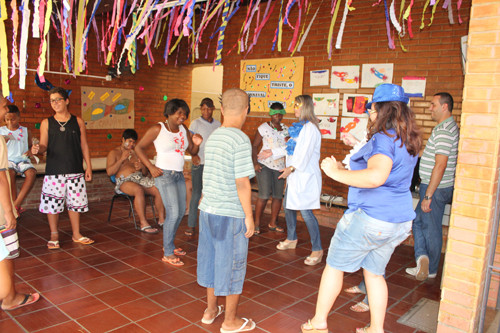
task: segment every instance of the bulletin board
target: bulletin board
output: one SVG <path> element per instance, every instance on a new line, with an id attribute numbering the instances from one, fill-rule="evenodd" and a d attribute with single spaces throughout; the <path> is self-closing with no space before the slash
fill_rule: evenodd
<path id="1" fill-rule="evenodd" d="M 121 129 L 134 128 L 134 90 L 130 89 L 123 89 L 81 86 L 81 102 L 82 118 L 84 121 L 87 129 Z"/>
<path id="2" fill-rule="evenodd" d="M 240 88 L 248 93 L 251 98 L 250 110 L 253 112 L 267 113 L 271 104 L 277 102 L 283 104 L 287 113 L 293 112 L 293 105 L 295 97 L 302 94 L 304 57 L 290 57 L 288 58 L 281 58 L 242 60 L 240 66 Z"/>

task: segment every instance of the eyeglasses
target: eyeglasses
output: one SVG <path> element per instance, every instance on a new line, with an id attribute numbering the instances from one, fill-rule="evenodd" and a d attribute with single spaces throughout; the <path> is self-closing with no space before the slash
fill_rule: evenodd
<path id="1" fill-rule="evenodd" d="M 378 112 L 374 109 L 368 109 L 370 110 L 365 110 L 365 113 L 369 114 L 368 115 Z"/>
<path id="2" fill-rule="evenodd" d="M 64 100 L 64 98 L 58 98 L 54 99 L 51 99 L 50 102 L 51 104 L 55 104 L 60 102 Z"/>

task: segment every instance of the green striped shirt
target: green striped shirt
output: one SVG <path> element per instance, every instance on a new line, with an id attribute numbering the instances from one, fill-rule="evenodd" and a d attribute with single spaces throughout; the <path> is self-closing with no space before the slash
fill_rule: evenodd
<path id="1" fill-rule="evenodd" d="M 454 184 L 455 172 L 457 161 L 459 134 L 459 129 L 452 116 L 450 116 L 434 128 L 428 141 L 420 161 L 419 170 L 420 179 L 423 184 L 429 184 L 432 172 L 435 165 L 435 154 L 443 155 L 448 157 L 446 168 L 438 188 L 443 188 L 452 187 Z"/>
<path id="2" fill-rule="evenodd" d="M 236 179 L 247 177 L 251 178 L 255 176 L 255 172 L 251 155 L 252 150 L 250 141 L 247 135 L 237 128 L 227 128 L 221 127 L 214 131 L 209 137 L 205 146 L 205 161 L 203 175 L 203 197 L 199 208 L 203 211 L 215 215 L 239 218 L 246 218 L 239 199 L 236 187 Z"/>

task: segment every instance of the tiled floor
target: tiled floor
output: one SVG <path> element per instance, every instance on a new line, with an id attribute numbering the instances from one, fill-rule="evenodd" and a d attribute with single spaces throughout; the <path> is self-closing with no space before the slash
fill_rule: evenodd
<path id="1" fill-rule="evenodd" d="M 106 223 L 109 203 L 91 204 L 90 212 L 82 216 L 82 233 L 96 240 L 95 246 L 75 245 L 71 240 L 69 221 L 66 214 L 61 215 L 61 249 L 49 251 L 46 247 L 49 231 L 45 216 L 34 210 L 25 212 L 17 225 L 23 254 L 16 261 L 18 291 L 26 292 L 35 291 L 42 293 L 42 299 L 33 305 L 9 312 L 0 311 L 0 332 L 133 332 L 218 332 L 222 321 L 220 317 L 211 325 L 205 325 L 200 322 L 205 306 L 205 290 L 196 284 L 196 257 L 197 241 L 184 236 L 185 220 L 179 229 L 176 245 L 185 249 L 188 253 L 184 260 L 186 265 L 180 268 L 173 267 L 160 261 L 162 254 L 162 235 L 147 235 L 134 230 L 125 205 L 115 205 L 111 224 Z M 313 267 L 305 266 L 302 259 L 309 253 L 308 236 L 304 223 L 298 223 L 299 245 L 295 250 L 277 251 L 275 247 L 282 234 L 267 232 L 251 238 L 246 279 L 238 314 L 252 318 L 258 323 L 255 332 L 300 332 L 300 325 L 313 314 L 320 277 L 324 264 Z M 397 319 L 406 312 L 422 297 L 439 300 L 440 279 L 419 282 L 403 273 L 406 266 L 413 265 L 413 248 L 401 245 L 396 251 L 387 267 L 387 278 L 390 298 L 385 323 L 386 332 L 399 333 L 419 331 L 397 323 Z M 349 306 L 362 299 L 361 295 L 354 297 L 342 292 L 329 317 L 330 332 L 354 332 L 355 328 L 365 326 L 369 320 L 368 313 L 358 314 L 349 310 Z M 361 282 L 361 273 L 345 275 L 345 288 Z M 323 246 L 327 247 L 334 230 L 321 226 Z"/>

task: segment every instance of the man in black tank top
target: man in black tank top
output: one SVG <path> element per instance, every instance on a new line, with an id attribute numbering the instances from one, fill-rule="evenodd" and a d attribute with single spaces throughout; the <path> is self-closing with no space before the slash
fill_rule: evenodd
<path id="1" fill-rule="evenodd" d="M 91 244 L 95 241 L 80 234 L 80 213 L 88 211 L 88 200 L 84 181 L 92 181 L 92 168 L 84 121 L 79 117 L 73 115 L 68 111 L 69 99 L 67 91 L 62 88 L 55 87 L 49 91 L 50 101 L 52 107 L 55 112 L 54 116 L 43 120 L 40 127 L 40 143 L 32 145 L 32 154 L 39 154 L 47 153 L 45 176 L 41 195 L 40 212 L 47 214 L 51 233 L 50 240 L 47 245 L 49 249 L 56 249 L 60 248 L 58 230 L 59 213 L 63 212 L 65 202 L 67 207 L 73 233 L 72 241 L 86 245 Z M 83 170 L 83 159 L 87 166 L 87 170 Z"/>

